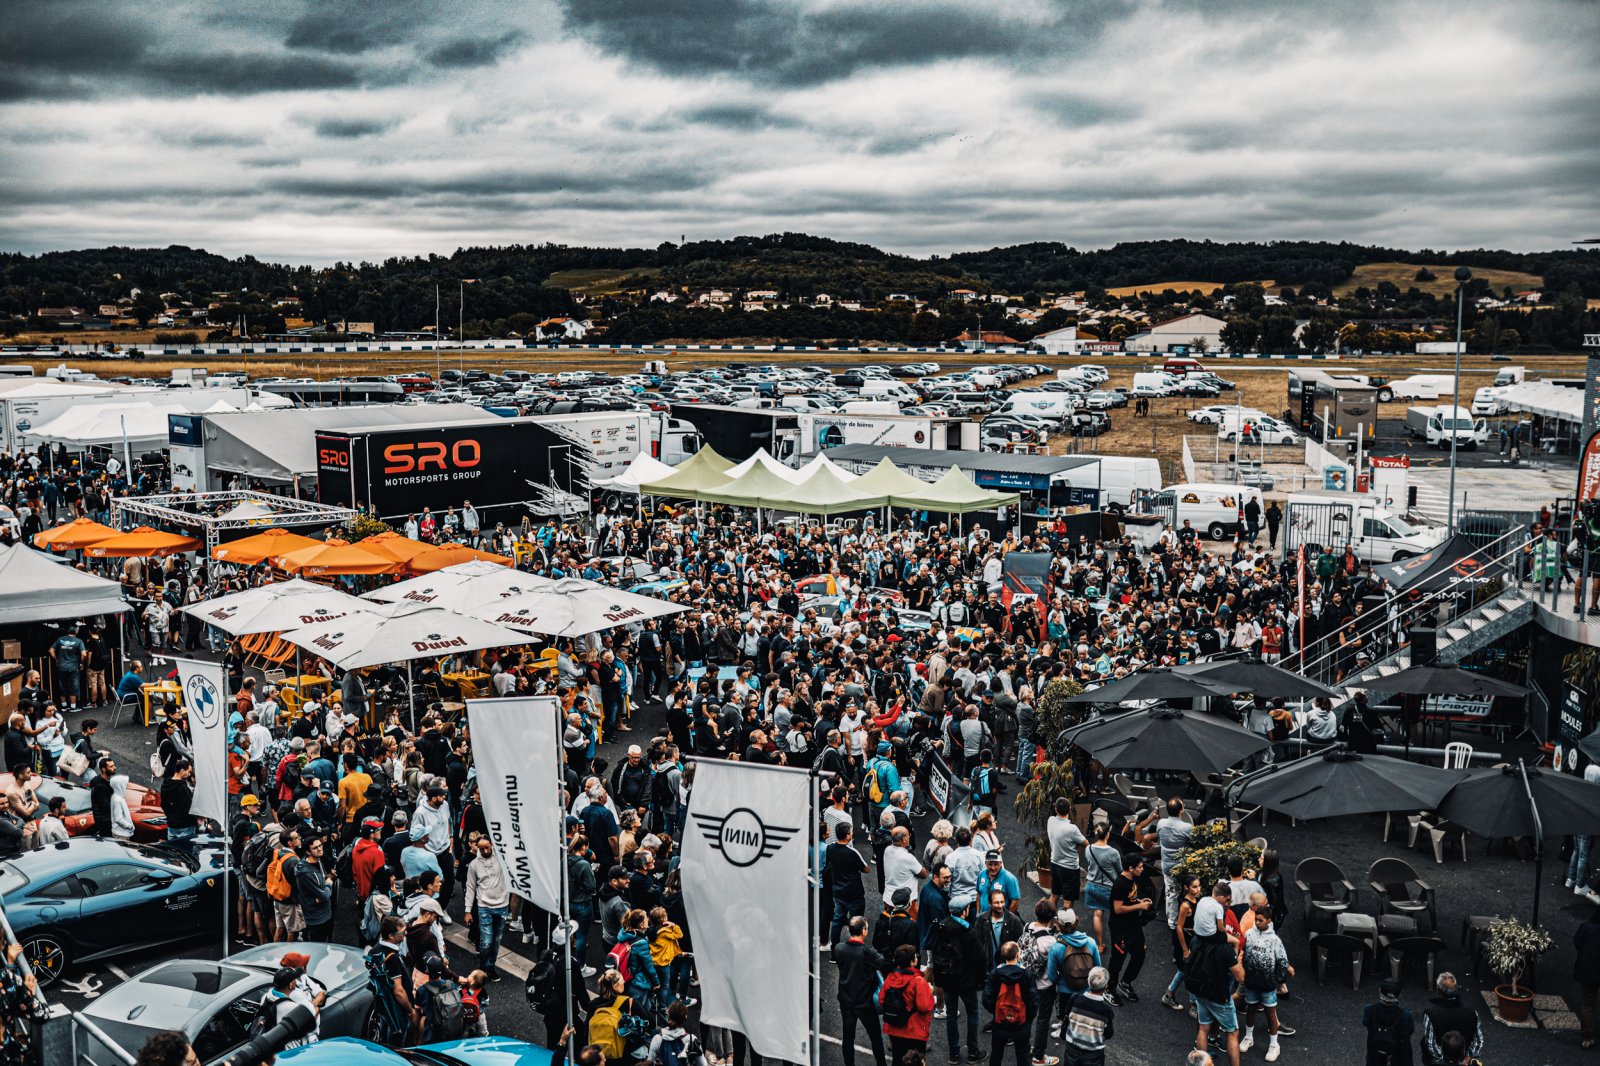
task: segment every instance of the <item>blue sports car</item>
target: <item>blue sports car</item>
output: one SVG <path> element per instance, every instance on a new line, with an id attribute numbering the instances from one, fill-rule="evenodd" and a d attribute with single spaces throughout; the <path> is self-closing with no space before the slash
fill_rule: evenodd
<path id="1" fill-rule="evenodd" d="M 224 872 L 220 867 L 204 866 L 180 852 L 168 848 L 117 841 L 77 838 L 0 862 L 0 902 L 42 986 L 55 982 L 73 964 L 205 935 L 219 935 L 227 896 Z"/>
<path id="2" fill-rule="evenodd" d="M 335 1038 L 288 1050 L 276 1056 L 278 1066 L 550 1066 L 555 1056 L 551 1050 L 505 1036 L 488 1036 L 446 1041 L 403 1049 L 394 1049 L 354 1038 Z"/>

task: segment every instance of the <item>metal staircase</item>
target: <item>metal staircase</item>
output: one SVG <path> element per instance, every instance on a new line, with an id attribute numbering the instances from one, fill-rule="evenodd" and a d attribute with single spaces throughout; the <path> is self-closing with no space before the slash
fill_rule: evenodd
<path id="1" fill-rule="evenodd" d="M 1439 659 L 1442 663 L 1454 663 L 1506 636 L 1522 625 L 1537 618 L 1537 605 L 1523 590 L 1514 585 L 1509 585 L 1497 595 L 1479 604 L 1439 628 L 1437 636 Z M 1341 686 L 1359 688 L 1377 679 L 1391 675 L 1411 665 L 1410 647 L 1403 647 L 1361 671 L 1349 674 L 1341 681 Z"/>

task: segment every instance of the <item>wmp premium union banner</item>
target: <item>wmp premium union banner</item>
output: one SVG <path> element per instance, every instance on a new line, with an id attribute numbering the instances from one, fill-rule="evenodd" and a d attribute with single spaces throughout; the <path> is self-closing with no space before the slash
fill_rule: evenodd
<path id="1" fill-rule="evenodd" d="M 549 912 L 561 914 L 562 841 L 563 811 L 558 789 L 562 781 L 558 760 L 555 726 L 559 709 L 555 697 L 523 697 L 467 701 L 473 757 L 478 771 L 477 780 L 489 834 L 507 872 L 511 890 Z"/>
<path id="2" fill-rule="evenodd" d="M 231 704 L 227 696 L 226 677 L 223 664 L 173 658 L 178 668 L 182 703 L 188 712 L 191 727 L 194 763 L 194 793 L 191 805 L 192 813 L 213 819 L 223 826 L 227 826 L 227 742 L 226 723 Z"/>
<path id="3" fill-rule="evenodd" d="M 687 916 L 695 932 L 696 965 L 701 979 L 701 1024 L 729 1027 L 744 1034 L 759 1055 L 799 1063 L 810 1062 L 810 969 L 808 820 L 812 809 L 812 782 L 805 772 L 702 759 L 697 765 L 689 803 L 680 866 Z"/>

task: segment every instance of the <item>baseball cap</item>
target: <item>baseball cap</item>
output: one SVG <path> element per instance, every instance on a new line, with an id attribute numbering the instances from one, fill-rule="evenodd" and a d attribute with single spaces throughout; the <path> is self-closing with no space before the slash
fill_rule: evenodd
<path id="1" fill-rule="evenodd" d="M 442 976 L 445 972 L 445 963 L 443 959 L 436 954 L 430 954 L 424 960 L 423 969 L 431 977 L 437 977 Z"/>
<path id="2" fill-rule="evenodd" d="M 904 907 L 909 905 L 911 900 L 911 892 L 909 888 L 901 887 L 892 894 L 890 902 L 893 906 L 900 907 Z"/>
<path id="3" fill-rule="evenodd" d="M 892 750 L 891 744 L 887 741 L 879 741 L 877 745 L 877 753 L 880 755 L 888 755 Z"/>
<path id="4" fill-rule="evenodd" d="M 1075 909 L 1068 907 L 1059 911 L 1057 915 L 1058 921 L 1064 925 L 1073 925 L 1078 921 Z"/>
<path id="5" fill-rule="evenodd" d="M 1393 1004 L 1398 1003 L 1401 989 L 1401 983 L 1393 978 L 1386 978 L 1380 983 L 1379 994 L 1379 1002 L 1386 1004 Z"/>
<path id="6" fill-rule="evenodd" d="M 246 794 L 240 798 L 240 808 L 260 806 L 260 802 L 259 798 L 253 794 Z"/>
<path id="7" fill-rule="evenodd" d="M 424 839 L 428 834 L 428 829 L 423 823 L 418 822 L 411 825 L 409 833 L 410 839 L 414 841 Z"/>
<path id="8" fill-rule="evenodd" d="M 950 906 L 952 913 L 959 913 L 965 910 L 976 902 L 976 894 L 972 892 L 965 892 L 960 895 L 952 897 L 950 901 Z"/>
<path id="9" fill-rule="evenodd" d="M 280 959 L 280 966 L 304 970 L 310 966 L 310 956 L 302 952 L 288 952 Z"/>
<path id="10" fill-rule="evenodd" d="M 382 821 L 377 818 L 370 817 L 363 819 L 360 827 L 364 830 L 382 829 L 383 825 Z"/>
<path id="11" fill-rule="evenodd" d="M 1001 852 L 998 850 L 990 850 L 986 853 L 985 862 L 1001 862 L 1002 860 Z"/>

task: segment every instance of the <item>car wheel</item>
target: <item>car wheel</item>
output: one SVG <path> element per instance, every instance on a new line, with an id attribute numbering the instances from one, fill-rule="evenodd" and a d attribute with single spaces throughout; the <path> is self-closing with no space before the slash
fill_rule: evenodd
<path id="1" fill-rule="evenodd" d="M 1383 388 L 1379 390 L 1377 394 L 1377 401 L 1384 403 L 1393 402 L 1394 396 L 1392 389 Z"/>
<path id="2" fill-rule="evenodd" d="M 1236 433 L 1228 433 L 1224 435 L 1224 440 L 1230 442 L 1237 440 L 1238 434 Z"/>
<path id="3" fill-rule="evenodd" d="M 40 987 L 47 987 L 64 975 L 70 963 L 70 957 L 64 941 L 52 934 L 40 934 L 23 941 L 24 954 L 35 974 Z"/>
<path id="4" fill-rule="evenodd" d="M 1212 522 L 1208 528 L 1208 534 L 1213 541 L 1221 541 L 1227 538 L 1227 530 L 1223 523 L 1219 522 Z"/>
<path id="5" fill-rule="evenodd" d="M 1412 553 L 1404 550 L 1396 551 L 1392 558 L 1393 563 L 1403 561 L 1412 557 Z"/>

